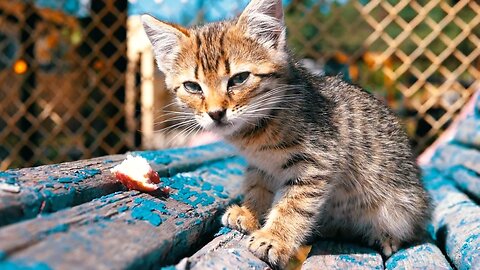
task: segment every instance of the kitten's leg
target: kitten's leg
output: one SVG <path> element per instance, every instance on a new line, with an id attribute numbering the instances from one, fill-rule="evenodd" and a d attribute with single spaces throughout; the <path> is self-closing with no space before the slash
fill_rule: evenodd
<path id="1" fill-rule="evenodd" d="M 228 208 L 222 218 L 222 225 L 244 232 L 249 233 L 260 228 L 260 222 L 266 212 L 270 208 L 273 198 L 273 193 L 269 190 L 265 188 L 265 179 L 267 176 L 260 170 L 250 166 L 247 170 L 243 188 L 245 197 L 242 206 L 234 205 Z"/>
<path id="2" fill-rule="evenodd" d="M 298 179 L 295 181 L 289 181 L 285 187 L 279 190 L 279 192 L 276 196 L 277 200 L 269 214 L 266 222 L 263 228 L 251 234 L 248 245 L 249 250 L 272 266 L 281 269 L 285 267 L 291 257 L 296 251 L 307 239 L 311 234 L 314 227 L 317 223 L 320 208 L 325 199 L 326 183 L 320 180 L 311 181 Z"/>

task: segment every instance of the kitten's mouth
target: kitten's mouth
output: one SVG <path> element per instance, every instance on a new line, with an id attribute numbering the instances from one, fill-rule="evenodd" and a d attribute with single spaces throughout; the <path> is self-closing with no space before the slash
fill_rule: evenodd
<path id="1" fill-rule="evenodd" d="M 223 128 L 229 125 L 228 124 L 228 123 L 221 121 L 217 122 L 215 122 L 214 125 L 215 128 Z"/>
<path id="2" fill-rule="evenodd" d="M 228 134 L 234 131 L 235 130 L 235 126 L 234 128 L 233 123 L 225 121 L 220 121 L 222 122 L 215 122 L 210 126 L 210 130 L 217 133 L 222 134 Z"/>

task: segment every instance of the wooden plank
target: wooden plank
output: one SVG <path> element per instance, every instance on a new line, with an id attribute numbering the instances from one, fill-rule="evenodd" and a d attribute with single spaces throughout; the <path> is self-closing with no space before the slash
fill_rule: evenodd
<path id="1" fill-rule="evenodd" d="M 340 242 L 336 242 L 329 240 L 321 240 L 314 244 L 307 259 L 302 265 L 302 269 L 306 270 L 323 269 L 383 269 L 383 261 L 381 255 L 373 249 L 350 243 Z"/>
<path id="2" fill-rule="evenodd" d="M 256 270 L 271 269 L 267 264 L 256 257 L 247 249 L 246 244 L 247 236 L 237 231 L 222 228 L 220 234 L 217 234 L 217 237 L 190 257 L 184 259 L 177 264 L 178 265 L 163 269 L 192 270 L 198 269 L 199 270 L 207 269 L 212 270 L 235 269 L 254 269 Z"/>
<path id="3" fill-rule="evenodd" d="M 0 228 L 0 268 L 22 266 L 26 262 L 39 264 L 54 269 L 71 269 L 72 267 L 80 269 L 141 269 L 157 267 L 174 262 L 188 253 L 190 249 L 202 244 L 201 239 L 218 229 L 219 216 L 227 205 L 239 200 L 239 187 L 246 163 L 242 158 L 235 157 L 210 163 L 200 167 L 192 172 L 181 173 L 169 178 L 162 178 L 163 183 L 170 184 L 173 190 L 169 197 L 142 193 L 135 191 L 122 191 L 105 196 L 84 204 L 33 219 Z"/>
<path id="4" fill-rule="evenodd" d="M 271 269 L 268 265 L 253 255 L 246 247 L 248 236 L 233 230 L 222 228 L 215 239 L 190 257 L 185 258 L 176 265 L 168 269 L 186 270 L 192 269 Z M 288 269 L 298 269 L 301 265 L 301 269 L 383 269 L 383 264 L 382 257 L 375 251 L 371 249 L 350 244 L 323 240 L 314 244 L 306 261 L 298 264 L 295 260 L 291 260 Z"/>
<path id="5" fill-rule="evenodd" d="M 454 182 L 444 177 L 441 172 L 433 168 L 424 167 L 423 172 L 425 184 L 433 200 L 435 207 L 433 214 L 432 223 L 429 229 L 431 235 L 438 243 L 445 244 L 439 248 L 443 249 L 451 261 L 457 269 L 472 269 L 480 265 L 480 207 L 467 196 L 456 188 Z"/>
<path id="6" fill-rule="evenodd" d="M 448 270 L 452 269 L 449 263 L 441 251 L 438 247 L 431 243 L 425 243 L 410 247 L 400 250 L 392 255 L 385 263 L 386 269 L 405 269 L 444 270 Z"/>
<path id="7" fill-rule="evenodd" d="M 469 115 L 458 124 L 453 140 L 464 145 L 468 145 L 474 147 L 480 146 L 480 122 L 476 115 Z"/>
<path id="8" fill-rule="evenodd" d="M 480 151 L 473 148 L 468 148 L 464 146 L 452 144 L 447 144 L 438 148 L 429 165 L 434 167 L 440 171 L 445 176 L 455 181 L 458 187 L 463 191 L 479 200 L 480 200 Z"/>
<path id="9" fill-rule="evenodd" d="M 59 210 L 86 202 L 104 195 L 125 189 L 122 185 L 118 183 L 110 172 L 110 169 L 122 161 L 126 155 L 117 155 L 87 160 L 15 170 L 0 172 L 0 183 L 4 183 L 21 188 L 19 193 L 0 191 L 0 226 L 6 225 L 22 220 L 35 217 L 39 214 L 54 212 Z M 161 176 L 169 176 L 181 172 L 192 170 L 206 163 L 235 155 L 233 147 L 223 143 L 218 143 L 194 148 L 174 149 L 154 151 L 134 152 L 134 154 L 143 156 L 151 162 L 153 168 L 158 171 Z"/>

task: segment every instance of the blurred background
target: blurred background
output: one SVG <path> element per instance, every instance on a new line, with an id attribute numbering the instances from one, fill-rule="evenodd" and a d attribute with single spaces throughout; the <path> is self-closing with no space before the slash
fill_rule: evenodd
<path id="1" fill-rule="evenodd" d="M 175 122 L 165 122 L 164 108 L 173 101 L 163 85 L 163 76 L 156 70 L 150 45 L 141 26 L 138 14 L 149 13 L 160 19 L 188 26 L 237 16 L 249 0 L 0 0 L 0 170 L 4 169 L 68 161 L 134 150 L 197 144 L 210 140 L 204 135 L 191 136 Z M 437 138 L 474 92 L 480 88 L 480 1 L 427 0 L 423 1 L 385 0 L 289 0 L 284 2 L 289 44 L 298 58 L 314 72 L 331 75 L 340 74 L 347 80 L 360 85 L 388 103 L 403 120 L 416 153 L 420 152 Z"/>

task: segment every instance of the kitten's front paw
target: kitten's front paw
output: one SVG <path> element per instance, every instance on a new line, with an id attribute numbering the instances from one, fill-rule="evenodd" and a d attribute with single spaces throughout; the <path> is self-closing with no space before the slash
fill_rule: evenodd
<path id="1" fill-rule="evenodd" d="M 386 238 L 380 243 L 382 250 L 383 254 L 388 258 L 389 257 L 394 253 L 398 251 L 400 242 L 396 240 L 391 238 Z"/>
<path id="2" fill-rule="evenodd" d="M 259 258 L 268 263 L 275 269 L 284 269 L 293 253 L 291 246 L 283 240 L 269 232 L 265 230 L 259 230 L 252 233 L 249 239 L 248 247 L 251 252 Z"/>
<path id="3" fill-rule="evenodd" d="M 229 207 L 225 213 L 222 218 L 222 224 L 227 227 L 247 233 L 253 232 L 259 228 L 259 223 L 252 213 L 247 208 L 242 206 L 235 205 L 230 207 Z"/>

